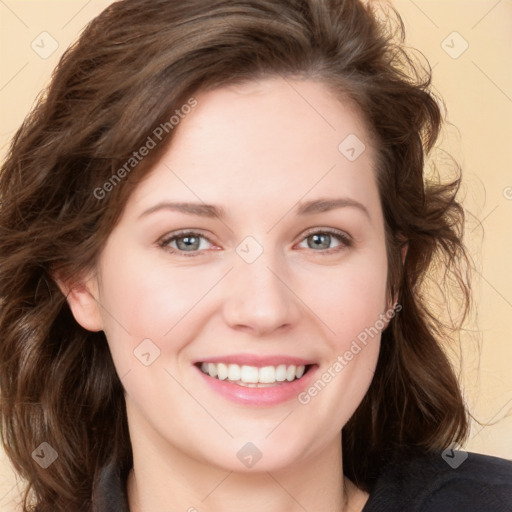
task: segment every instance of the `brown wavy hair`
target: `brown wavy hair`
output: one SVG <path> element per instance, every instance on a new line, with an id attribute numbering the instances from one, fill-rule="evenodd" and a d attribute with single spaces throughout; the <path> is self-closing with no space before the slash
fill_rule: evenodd
<path id="1" fill-rule="evenodd" d="M 104 332 L 88 332 L 76 322 L 53 276 L 72 282 L 93 267 L 132 190 L 152 166 L 174 135 L 170 128 L 155 149 L 101 199 L 96 192 L 146 143 L 147 137 L 198 92 L 268 76 L 321 80 L 344 100 L 356 105 L 377 146 L 376 173 L 385 220 L 389 296 L 397 296 L 402 309 L 384 332 L 375 376 L 363 401 L 342 431 L 344 473 L 364 490 L 369 490 L 387 460 L 406 450 L 437 451 L 467 438 L 468 417 L 455 374 L 442 347 L 462 324 L 470 306 L 468 259 L 463 243 L 464 211 L 456 198 L 461 180 L 460 171 L 446 183 L 426 173 L 426 161 L 436 142 L 442 122 L 439 101 L 431 89 L 431 71 L 404 46 L 404 27 L 399 14 L 390 7 L 381 11 L 357 0 L 125 0 L 113 3 L 87 26 L 77 42 L 64 53 L 46 90 L 14 136 L 0 174 L 0 375 L 2 443 L 16 471 L 28 482 L 22 506 L 29 511 L 32 501 L 39 511 L 90 510 L 92 485 L 102 466 L 112 461 L 127 469 L 133 464 L 122 385 L 113 365 Z M 426 279 L 436 275 L 457 298 L 461 313 L 457 323 L 447 325 L 432 308 Z M 43 470 L 30 455 L 44 441 L 58 451 L 58 460 Z M 406 243 L 408 250 L 404 265 L 400 253 Z"/>

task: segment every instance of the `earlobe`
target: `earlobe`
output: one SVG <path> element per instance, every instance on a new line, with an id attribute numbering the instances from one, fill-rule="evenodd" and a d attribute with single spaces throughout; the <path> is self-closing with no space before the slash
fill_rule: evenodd
<path id="1" fill-rule="evenodd" d="M 84 329 L 95 332 L 103 330 L 103 321 L 100 310 L 101 308 L 97 298 L 98 285 L 96 275 L 78 282 L 68 283 L 56 276 L 53 277 L 55 281 L 64 295 L 75 319 Z"/>

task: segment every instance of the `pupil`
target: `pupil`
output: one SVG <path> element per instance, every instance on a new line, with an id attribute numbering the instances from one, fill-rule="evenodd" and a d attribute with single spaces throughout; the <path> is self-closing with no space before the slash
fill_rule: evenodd
<path id="1" fill-rule="evenodd" d="M 178 239 L 177 240 L 177 245 L 180 249 L 184 249 L 191 248 L 194 250 L 198 250 L 198 237 L 194 237 L 186 236 L 187 237 L 182 237 Z"/>
<path id="2" fill-rule="evenodd" d="M 325 248 L 329 248 L 330 242 L 330 235 L 326 234 L 316 234 L 311 236 L 311 237 L 314 241 L 315 247 Z M 323 238 L 323 243 L 321 239 L 321 238 Z"/>

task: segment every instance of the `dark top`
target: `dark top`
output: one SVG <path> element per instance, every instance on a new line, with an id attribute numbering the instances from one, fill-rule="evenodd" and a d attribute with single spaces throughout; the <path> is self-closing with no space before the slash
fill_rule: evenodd
<path id="1" fill-rule="evenodd" d="M 362 512 L 512 512 L 512 461 L 475 453 L 459 451 L 446 451 L 441 454 L 409 458 L 405 460 L 388 464 L 384 469 L 373 488 Z M 129 512 L 126 494 L 126 480 L 116 466 L 110 465 L 105 467 L 96 483 L 93 495 L 93 512 Z"/>

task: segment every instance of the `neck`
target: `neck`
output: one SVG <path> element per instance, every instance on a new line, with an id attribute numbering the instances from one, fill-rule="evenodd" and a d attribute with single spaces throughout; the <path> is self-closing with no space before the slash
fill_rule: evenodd
<path id="1" fill-rule="evenodd" d="M 270 512 L 302 512 L 306 510 L 313 510 L 316 505 L 329 512 L 347 512 L 354 509 L 348 507 L 348 495 L 343 489 L 343 483 L 340 483 L 341 493 L 337 496 L 325 497 L 325 489 L 320 486 L 313 489 L 310 483 L 306 492 L 293 487 L 282 475 L 271 473 L 247 476 L 228 472 L 215 482 L 210 482 L 211 488 L 201 495 L 194 495 L 183 482 L 167 485 L 166 492 L 154 488 L 143 479 L 137 478 L 135 470 L 130 473 L 128 484 L 129 508 L 130 512 L 169 511 L 169 505 L 174 510 L 181 510 L 189 512 L 213 512 L 221 510 L 227 512 L 239 511 L 242 507 L 246 512 L 255 512 L 264 509 Z"/>
<path id="2" fill-rule="evenodd" d="M 286 435 L 281 435 L 278 428 L 271 436 L 258 438 L 254 432 L 250 435 L 261 450 L 262 458 L 252 468 L 245 468 L 236 455 L 247 440 L 247 435 L 216 438 L 211 432 L 205 430 L 205 444 L 197 443 L 191 446 L 186 430 L 171 443 L 147 422 L 145 417 L 127 400 L 128 421 L 133 455 L 133 467 L 127 482 L 128 503 L 130 512 L 168 512 L 172 510 L 191 512 L 238 512 L 241 508 L 246 512 L 303 512 L 307 510 L 321 510 L 327 512 L 360 512 L 369 496 L 355 487 L 343 474 L 341 432 L 336 433 L 329 442 L 327 431 L 324 438 L 304 445 L 303 450 L 290 451 L 289 446 L 301 445 L 294 436 L 299 436 L 301 432 L 286 431 Z M 209 441 L 215 451 L 207 450 Z M 225 438 L 225 446 L 219 443 Z"/>
<path id="3" fill-rule="evenodd" d="M 360 493 L 351 482 L 342 476 L 341 435 L 325 453 L 299 462 L 292 467 L 277 470 L 241 472 L 227 470 L 194 460 L 188 460 L 185 454 L 179 452 L 167 453 L 168 457 L 162 457 L 162 451 L 151 453 L 134 445 L 134 465 L 128 479 L 128 499 L 130 512 L 167 512 L 171 509 L 192 512 L 233 512 L 242 509 L 247 512 L 265 511 L 272 512 L 302 512 L 306 510 L 322 510 L 328 512 L 344 512 L 361 510 L 364 502 Z"/>

